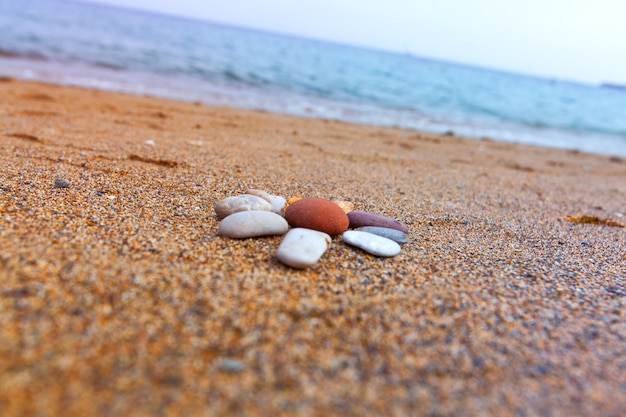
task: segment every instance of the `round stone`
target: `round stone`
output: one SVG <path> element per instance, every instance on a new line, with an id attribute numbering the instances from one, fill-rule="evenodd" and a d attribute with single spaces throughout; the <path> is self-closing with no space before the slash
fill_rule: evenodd
<path id="1" fill-rule="evenodd" d="M 340 234 L 348 228 L 349 220 L 345 212 L 336 204 L 329 200 L 321 198 L 305 198 L 294 202 L 288 206 L 285 212 L 285 218 L 292 227 L 308 228 L 326 233 L 331 236 Z"/>
<path id="2" fill-rule="evenodd" d="M 289 227 L 286 220 L 281 216 L 271 211 L 251 210 L 247 211 L 241 211 L 230 215 L 224 218 L 220 223 L 218 233 L 220 235 L 232 238 L 245 238 L 276 235 L 282 235 L 288 232 Z"/>
<path id="3" fill-rule="evenodd" d="M 287 200 L 283 197 L 270 194 L 265 191 L 261 190 L 253 189 L 247 190 L 247 194 L 254 195 L 262 198 L 269 202 L 272 206 L 274 212 L 278 214 L 283 214 L 287 206 Z"/>
<path id="4" fill-rule="evenodd" d="M 408 234 L 408 227 L 403 223 L 391 218 L 381 215 L 359 211 L 352 211 L 347 214 L 350 228 L 356 228 L 366 226 L 374 226 L 395 229 Z"/>
<path id="5" fill-rule="evenodd" d="M 381 257 L 393 257 L 400 253 L 401 249 L 399 244 L 387 238 L 366 232 L 360 231 L 350 230 L 343 233 L 342 238 L 345 243 L 359 248 L 373 255 Z"/>
<path id="6" fill-rule="evenodd" d="M 331 237 L 328 234 L 314 230 L 302 228 L 293 228 L 284 237 L 277 250 L 276 255 L 279 261 L 293 268 L 302 269 L 315 265 L 321 257 L 326 251 L 331 241 Z"/>
<path id="7" fill-rule="evenodd" d="M 214 209 L 217 217 L 221 219 L 238 212 L 254 210 L 273 211 L 272 205 L 266 200 L 258 196 L 244 194 L 242 195 L 228 197 L 214 203 Z"/>
<path id="8" fill-rule="evenodd" d="M 387 228 L 372 226 L 365 226 L 357 229 L 356 230 L 370 233 L 384 237 L 392 240 L 400 244 L 408 243 L 408 235 L 396 229 Z"/>

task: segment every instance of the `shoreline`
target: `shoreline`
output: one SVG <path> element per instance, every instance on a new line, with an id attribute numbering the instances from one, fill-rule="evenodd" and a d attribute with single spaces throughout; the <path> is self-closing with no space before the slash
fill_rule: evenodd
<path id="1" fill-rule="evenodd" d="M 0 62 L 4 62 L 3 74 L 19 81 L 38 82 L 88 89 L 94 88 L 109 92 L 148 96 L 162 99 L 200 102 L 209 106 L 230 106 L 244 110 L 256 110 L 274 112 L 297 117 L 337 120 L 352 123 L 404 129 L 435 134 L 449 133 L 478 140 L 486 139 L 508 143 L 537 146 L 626 158 L 626 143 L 624 137 L 600 132 L 579 131 L 550 127 L 539 128 L 512 121 L 499 120 L 483 115 L 475 115 L 468 119 L 468 115 L 436 112 L 428 113 L 416 110 L 387 108 L 381 104 L 360 103 L 333 98 L 315 97 L 311 95 L 277 90 L 266 91 L 256 86 L 245 86 L 220 82 L 207 82 L 185 75 L 165 77 L 155 73 L 100 67 L 78 62 L 31 61 L 20 58 L 4 59 L 0 56 Z M 191 86 L 198 83 L 202 86 L 195 89 Z"/>
<path id="2" fill-rule="evenodd" d="M 315 119 L 35 82 L 3 79 L 0 83 L 0 142 L 3 164 L 0 174 L 0 357 L 0 415 L 38 415 L 239 414 L 246 415 L 618 415 L 626 408 L 624 322 L 626 262 L 626 162 L 623 158 L 322 119 Z M 386 215 L 409 225 L 409 241 L 396 258 L 376 258 L 349 247 L 336 237 L 316 267 L 299 272 L 284 266 L 274 258 L 280 237 L 235 240 L 219 237 L 212 202 L 252 187 L 287 197 L 322 197 L 352 201 L 357 209 Z M 69 188 L 54 188 L 57 176 L 70 181 Z"/>

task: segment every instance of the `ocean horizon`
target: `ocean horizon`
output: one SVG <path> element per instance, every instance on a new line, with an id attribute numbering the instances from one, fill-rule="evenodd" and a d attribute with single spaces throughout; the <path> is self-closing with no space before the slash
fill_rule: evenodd
<path id="1" fill-rule="evenodd" d="M 476 67 L 430 59 L 417 56 L 273 33 L 209 22 L 98 5 L 56 0 L 0 0 L 0 76 L 201 102 L 207 104 L 259 109 L 302 116 L 340 120 L 536 145 L 626 157 L 626 90 Z"/>

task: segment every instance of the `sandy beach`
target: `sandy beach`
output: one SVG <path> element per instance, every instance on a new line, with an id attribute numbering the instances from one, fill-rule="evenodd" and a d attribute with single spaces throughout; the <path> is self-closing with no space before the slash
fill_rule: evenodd
<path id="1" fill-rule="evenodd" d="M 2 78 L 0 88 L 0 416 L 366 416 L 619 416 L 626 410 L 626 162 L 622 158 L 326 120 L 303 118 Z M 357 209 L 396 218 L 409 226 L 409 241 L 396 258 L 377 258 L 344 244 L 338 236 L 316 267 L 302 271 L 286 268 L 274 256 L 281 237 L 237 240 L 217 236 L 218 222 L 211 203 L 253 188 L 288 197 L 320 197 L 352 201 Z M 57 177 L 70 181 L 67 188 L 54 187 Z"/>

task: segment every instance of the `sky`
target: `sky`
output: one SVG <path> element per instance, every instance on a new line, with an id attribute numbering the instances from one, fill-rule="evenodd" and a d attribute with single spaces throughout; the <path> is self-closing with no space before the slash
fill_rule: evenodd
<path id="1" fill-rule="evenodd" d="M 626 0 L 527 0 L 514 2 L 497 0 L 218 0 L 82 0 L 205 20 L 238 26 L 399 52 L 410 53 L 423 57 L 566 80 L 595 83 L 610 82 L 626 84 Z"/>

